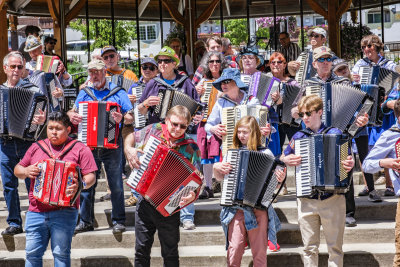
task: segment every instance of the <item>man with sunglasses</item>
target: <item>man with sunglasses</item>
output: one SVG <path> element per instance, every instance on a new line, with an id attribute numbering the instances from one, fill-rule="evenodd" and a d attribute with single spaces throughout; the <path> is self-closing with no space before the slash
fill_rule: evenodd
<path id="1" fill-rule="evenodd" d="M 47 36 L 44 41 L 44 45 L 45 49 L 43 54 L 45 55 L 54 56 L 59 56 L 57 57 L 61 58 L 60 56 L 55 53 L 54 54 L 54 49 L 57 42 L 57 39 L 54 38 L 50 36 Z"/>
<path id="2" fill-rule="evenodd" d="M 150 267 L 150 254 L 154 239 L 154 235 L 157 229 L 161 247 L 161 252 L 164 262 L 164 266 L 179 266 L 179 260 L 178 245 L 180 237 L 179 227 L 180 221 L 180 211 L 168 217 L 164 217 L 146 200 L 140 196 L 136 207 L 135 216 L 135 266 L 139 267 Z M 141 149 L 144 148 L 149 138 L 153 135 L 161 139 L 167 145 L 180 153 L 198 169 L 200 168 L 200 152 L 196 143 L 185 132 L 191 121 L 191 115 L 188 109 L 184 106 L 178 105 L 170 109 L 167 113 L 165 123 L 157 123 L 147 126 L 139 131 L 129 133 L 124 139 L 124 150 L 128 161 L 131 167 L 138 169 L 140 165 L 138 156 L 138 152 L 144 153 Z M 181 207 L 193 202 L 196 196 L 192 190 L 187 197 L 182 197 L 180 203 Z M 168 179 L 173 179 L 173 177 L 168 177 Z"/>
<path id="3" fill-rule="evenodd" d="M 290 37 L 287 31 L 279 33 L 279 41 L 281 45 L 277 52 L 279 52 L 283 54 L 287 62 L 294 61 L 297 59 L 301 52 L 300 48 L 299 47 L 296 43 L 290 41 Z"/>
<path id="4" fill-rule="evenodd" d="M 4 236 L 11 236 L 17 234 L 22 233 L 22 221 L 20 213 L 21 211 L 18 190 L 18 179 L 13 173 L 14 168 L 24 156 L 26 152 L 33 143 L 33 141 L 27 141 L 14 137 L 3 136 L 5 137 L 0 138 L 0 159 L 1 175 L 5 200 L 7 205 L 8 213 L 7 222 L 9 225 L 1 234 Z M 31 90 L 36 92 L 40 92 L 40 89 L 22 78 L 25 71 L 25 60 L 20 52 L 10 52 L 3 58 L 3 69 L 7 76 L 7 80 L 3 85 L 8 88 L 17 87 Z M 35 116 L 33 122 L 35 124 L 44 124 L 46 116 L 45 112 L 40 110 L 40 115 Z M 30 179 L 25 179 L 25 183 L 28 193 L 30 186 Z M 25 107 L 21 106 L 20 108 L 28 109 L 30 107 Z"/>

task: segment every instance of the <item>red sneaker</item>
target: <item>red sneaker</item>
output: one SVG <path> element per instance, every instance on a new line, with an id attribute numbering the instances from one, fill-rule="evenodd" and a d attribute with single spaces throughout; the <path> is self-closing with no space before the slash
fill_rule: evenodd
<path id="1" fill-rule="evenodd" d="M 269 250 L 273 251 L 271 252 L 276 252 L 280 250 L 280 246 L 277 242 L 277 246 L 275 246 L 269 239 L 268 241 L 268 246 Z"/>

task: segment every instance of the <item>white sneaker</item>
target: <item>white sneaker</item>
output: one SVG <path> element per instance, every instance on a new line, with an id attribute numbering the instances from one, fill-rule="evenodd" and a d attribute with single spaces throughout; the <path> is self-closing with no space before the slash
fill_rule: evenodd
<path id="1" fill-rule="evenodd" d="M 193 230 L 197 227 L 195 225 L 192 221 L 187 220 L 188 221 L 184 221 L 182 224 L 183 229 L 186 230 Z"/>

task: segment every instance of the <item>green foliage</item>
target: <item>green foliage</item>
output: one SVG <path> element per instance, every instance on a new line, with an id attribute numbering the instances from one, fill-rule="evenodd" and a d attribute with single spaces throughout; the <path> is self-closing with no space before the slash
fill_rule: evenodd
<path id="1" fill-rule="evenodd" d="M 224 21 L 224 27 L 226 28 L 226 32 L 223 37 L 229 38 L 232 44 L 235 45 L 239 45 L 243 42 L 247 43 L 248 38 L 247 29 L 247 23 L 246 19 L 230 19 L 232 20 L 228 20 Z"/>
<path id="2" fill-rule="evenodd" d="M 355 24 L 347 22 L 342 23 L 341 40 L 341 44 L 342 58 L 348 60 L 353 59 L 357 57 L 362 53 L 361 48 L 360 41 L 361 43 L 360 34 L 360 28 L 358 23 Z M 362 25 L 362 37 L 372 34 L 369 27 Z"/>
<path id="3" fill-rule="evenodd" d="M 264 28 L 260 27 L 257 29 L 256 36 L 259 37 L 264 37 L 269 38 L 270 35 L 269 28 Z M 264 40 L 260 40 L 257 42 L 257 46 L 262 49 L 266 49 L 267 43 L 268 45 L 268 40 L 262 39 Z"/>
<path id="4" fill-rule="evenodd" d="M 106 45 L 112 45 L 113 38 L 112 35 L 112 27 L 111 20 L 101 19 L 90 19 L 89 22 L 89 39 L 96 40 L 92 46 L 92 51 L 94 47 L 95 48 L 100 48 Z M 136 21 L 129 21 L 115 20 L 114 24 L 116 47 L 119 50 L 124 50 L 127 45 L 130 44 L 133 39 L 136 39 Z M 83 35 L 82 39 L 87 39 L 86 25 L 85 20 L 79 19 L 70 22 L 70 27 L 75 30 L 80 31 Z"/>
<path id="5" fill-rule="evenodd" d="M 170 40 L 174 38 L 177 38 L 181 40 L 183 45 L 184 46 L 185 46 L 184 42 L 185 38 L 185 33 L 184 28 L 182 25 L 175 23 L 173 27 L 171 28 L 169 34 L 168 32 L 167 37 L 165 41 L 164 40 L 164 45 L 169 45 Z"/>
<path id="6" fill-rule="evenodd" d="M 73 74 L 82 72 L 87 71 L 85 70 L 87 69 L 83 68 L 83 64 L 76 58 L 78 57 L 74 57 L 74 60 L 72 62 L 68 63 L 68 70 L 69 74 L 73 75 Z"/>

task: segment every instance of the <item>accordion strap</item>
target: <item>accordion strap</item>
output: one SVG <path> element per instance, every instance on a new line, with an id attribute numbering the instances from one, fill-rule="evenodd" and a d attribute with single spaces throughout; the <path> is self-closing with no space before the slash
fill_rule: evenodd
<path id="1" fill-rule="evenodd" d="M 79 142 L 78 140 L 73 140 L 68 143 L 64 148 L 55 155 L 50 149 L 49 145 L 43 140 L 40 140 L 36 142 L 37 144 L 50 158 L 58 160 L 60 159 L 67 153 L 75 146 L 75 144 Z"/>
<path id="2" fill-rule="evenodd" d="M 114 87 L 116 88 L 111 89 L 109 93 L 100 100 L 100 101 L 104 101 L 111 96 L 115 94 L 119 91 L 123 89 L 122 87 L 118 86 Z M 94 100 L 97 101 L 99 101 L 98 98 L 97 98 L 89 87 L 86 87 L 82 89 Z"/>
<path id="3" fill-rule="evenodd" d="M 388 130 L 395 132 L 399 132 L 400 134 L 400 130 L 397 126 L 393 126 Z"/>
<path id="4" fill-rule="evenodd" d="M 316 134 L 310 130 L 306 129 L 302 129 L 302 130 L 299 131 L 303 133 L 304 133 L 309 136 L 314 135 L 312 134 Z M 322 134 L 324 134 L 329 133 L 327 132 L 334 127 L 330 126 L 328 126 L 330 127 L 326 127 L 321 133 Z"/>
<path id="5" fill-rule="evenodd" d="M 179 89 L 178 86 L 185 81 L 188 77 L 189 76 L 183 75 L 180 79 L 176 81 L 171 85 L 167 84 L 164 80 L 159 77 L 152 78 L 155 80 L 155 81 L 167 87 L 168 89 L 177 90 Z"/>

